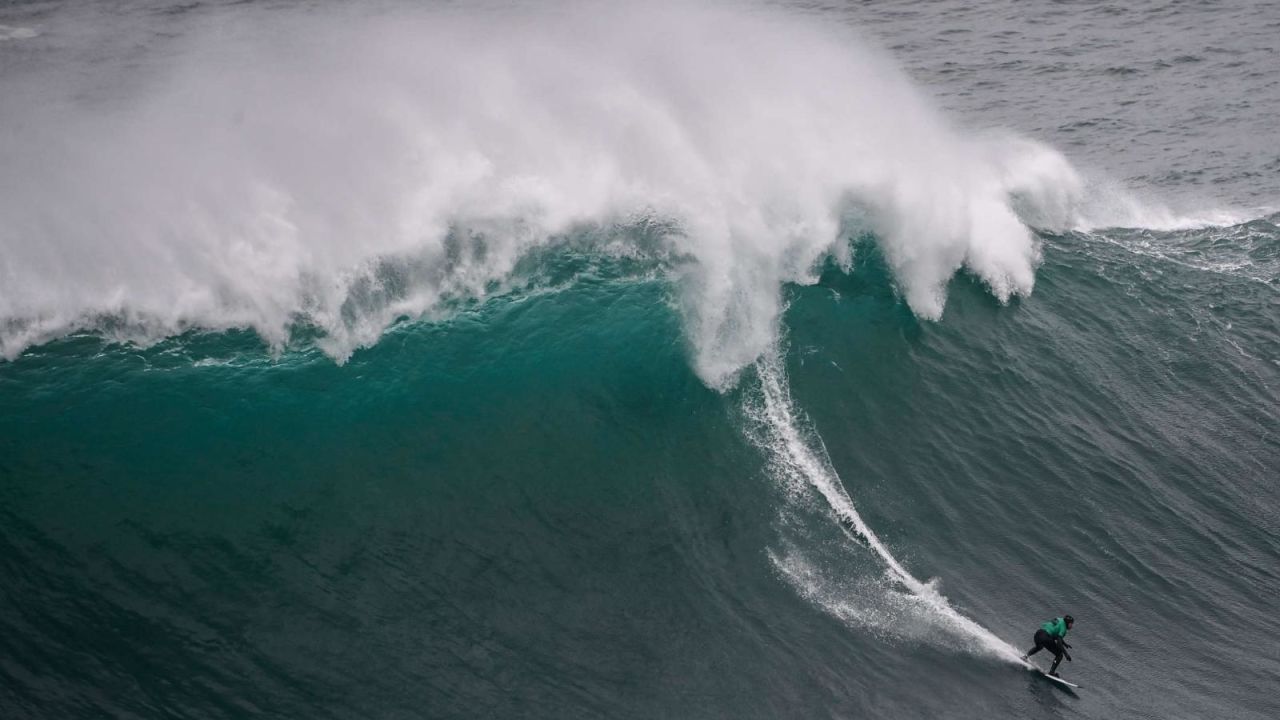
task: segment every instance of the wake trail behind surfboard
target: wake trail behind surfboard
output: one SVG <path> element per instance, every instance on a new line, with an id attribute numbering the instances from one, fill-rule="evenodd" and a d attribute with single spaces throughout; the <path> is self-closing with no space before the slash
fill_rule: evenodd
<path id="1" fill-rule="evenodd" d="M 970 651 L 997 658 L 1016 665 L 1027 665 L 1021 658 L 1021 652 L 978 623 L 955 610 L 930 582 L 922 582 L 907 570 L 862 518 L 831 464 L 823 442 L 816 432 L 803 429 L 790 394 L 780 348 L 776 347 L 756 361 L 755 368 L 759 383 L 759 394 L 748 398 L 744 408 L 748 416 L 758 424 L 753 441 L 767 451 L 783 483 L 804 483 L 816 490 L 825 501 L 843 530 L 859 543 L 870 549 L 884 565 L 889 584 L 902 588 L 915 606 L 923 610 L 930 623 L 945 631 L 964 637 L 974 644 L 966 643 Z M 812 573 L 792 573 L 785 570 L 794 582 L 805 583 Z M 802 589 L 802 594 L 814 595 Z"/>

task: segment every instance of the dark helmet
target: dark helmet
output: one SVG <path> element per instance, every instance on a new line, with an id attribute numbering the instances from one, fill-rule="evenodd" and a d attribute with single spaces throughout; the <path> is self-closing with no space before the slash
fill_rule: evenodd
<path id="1" fill-rule="evenodd" d="M 1062 618 L 1066 624 L 1073 624 L 1074 620 L 1074 618 L 1070 615 L 1066 615 Z"/>

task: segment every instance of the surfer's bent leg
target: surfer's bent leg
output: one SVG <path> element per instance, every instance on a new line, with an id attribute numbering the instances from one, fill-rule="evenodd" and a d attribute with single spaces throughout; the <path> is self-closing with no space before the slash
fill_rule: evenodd
<path id="1" fill-rule="evenodd" d="M 1054 647 L 1051 637 L 1042 629 L 1038 629 L 1034 636 L 1035 647 L 1026 653 L 1027 656 L 1033 655 L 1042 649 L 1048 649 L 1052 651 Z"/>

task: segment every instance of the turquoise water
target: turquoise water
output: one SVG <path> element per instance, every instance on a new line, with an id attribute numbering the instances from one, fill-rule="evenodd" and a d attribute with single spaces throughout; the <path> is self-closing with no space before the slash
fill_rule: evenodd
<path id="1" fill-rule="evenodd" d="M 0 82 L 31 102 L 0 115 L 102 131 L 74 102 L 149 108 L 153 141 L 105 140 L 107 157 L 153 146 L 163 161 L 121 169 L 129 182 L 101 186 L 74 133 L 60 150 L 23 150 L 39 126 L 20 125 L 0 147 L 33 176 L 0 170 L 8 195 L 0 228 L 0 561 L 0 707 L 5 717 L 388 717 L 1274 717 L 1280 658 L 1261 641 L 1280 632 L 1270 592 L 1279 579 L 1280 217 L 1263 207 L 1280 185 L 1232 118 L 1219 134 L 1179 141 L 1176 164 L 1194 162 L 1200 146 L 1265 166 L 1239 176 L 1219 173 L 1207 199 L 1193 182 L 1151 179 L 1162 160 L 1108 152 L 1105 126 L 1077 156 L 1059 136 L 977 140 L 936 117 L 983 118 L 1035 132 L 1037 112 L 1017 114 L 1018 67 L 994 65 L 952 86 L 930 50 L 911 51 L 922 23 L 994 22 L 965 9 L 788 11 L 779 28 L 727 15 L 633 15 L 662 28 L 731 25 L 774 48 L 811 48 L 806 62 L 883 69 L 877 97 L 902 95 L 910 116 L 873 117 L 864 134 L 913 122 L 913 141 L 936 144 L 934 161 L 856 143 L 821 154 L 766 134 L 801 122 L 824 126 L 825 82 L 785 97 L 803 113 L 700 132 L 740 110 L 736 94 L 688 100 L 713 63 L 673 29 L 670 68 L 689 67 L 689 87 L 606 52 L 610 102 L 670 110 L 616 147 L 611 131 L 563 140 L 567 156 L 591 146 L 610 161 L 586 170 L 524 145 L 558 138 L 554 123 L 507 127 L 463 100 L 439 112 L 472 120 L 456 143 L 487 152 L 496 178 L 476 180 L 446 143 L 415 145 L 432 172 L 403 174 L 335 209 L 323 203 L 353 188 L 307 177 L 335 159 L 303 160 L 314 137 L 368 130 L 363 110 L 315 127 L 282 100 L 192 150 L 196 164 L 229 187 L 250 173 L 272 189 L 245 198 L 163 160 L 182 128 L 224 129 L 138 79 L 121 79 L 116 37 L 93 34 L 79 5 L 7 8 L 0 25 L 36 30 L 0 43 Z M 255 28 L 219 6 L 153 15 L 122 4 L 119 36 L 154 35 L 138 63 L 179 58 L 179 79 L 210 79 L 235 60 L 209 51 L 207 34 L 260 60 Z M 1015 663 L 1041 621 L 1068 612 L 1077 618 L 1065 675 L 1085 688 L 1068 694 Z M 97 50 L 121 85 L 104 99 L 46 97 L 40 56 L 76 65 Z M 851 23 L 904 57 L 911 79 L 875 52 L 805 45 L 814 15 Z M 744 156 L 824 188 L 794 196 L 715 150 L 715 135 L 742 132 Z M 283 88 L 337 103 L 287 67 L 208 90 L 215 100 Z M 536 52 L 526 77 L 485 44 L 489 60 L 561 99 L 578 97 Z M 363 217 L 370 207 L 411 208 L 420 245 Z M 261 33 L 295 25 L 344 35 L 365 20 L 317 26 L 286 3 Z M 668 130 L 707 144 L 694 165 L 657 153 Z M 382 100 L 419 118 L 434 139 L 433 115 L 393 92 Z M 559 33 L 531 20 L 512 31 L 513 45 Z M 360 145 L 380 163 L 394 157 L 396 134 Z M 167 189 L 191 201 L 181 213 L 144 202 Z M 555 112 L 496 88 L 489 103 Z M 272 128 L 281 115 L 301 123 L 297 145 Z M 1082 42 L 1083 66 L 1106 69 L 1105 52 Z M 438 88 L 443 81 L 425 71 L 396 86 Z M 68 185 L 52 154 L 93 180 Z M 75 217 L 45 215 L 53 189 Z M 843 153 L 869 153 L 857 173 L 842 170 Z M 335 149 L 354 177 L 378 174 Z M 602 120 L 586 102 L 576 133 Z M 493 27 L 462 13 L 461 34 Z M 919 101 L 913 83 L 950 88 Z M 1010 5 L 985 10 L 1019 28 Z M 629 47 L 605 15 L 602 35 Z M 324 85 L 351 78 L 322 65 Z M 720 175 L 681 180 L 696 164 Z M 1004 83 L 983 97 L 985 72 Z M 193 51 L 166 33 L 187 30 Z M 974 188 L 1000 176 L 994 196 Z M 912 197 L 919 186 L 952 198 Z"/>

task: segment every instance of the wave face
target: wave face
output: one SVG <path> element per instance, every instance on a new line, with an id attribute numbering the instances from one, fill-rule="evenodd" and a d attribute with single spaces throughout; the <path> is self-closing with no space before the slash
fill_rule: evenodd
<path id="1" fill-rule="evenodd" d="M 1108 77 L 1192 87 L 1270 67 L 1255 13 L 1156 6 L 1076 17 L 1101 39 L 1084 47 L 1046 43 L 1058 6 L 925 3 L 890 8 L 751 6 L 336 7 L 287 3 L 33 5 L 0 9 L 0 378 L 0 702 L 6 717 L 1005 717 L 1057 712 L 1089 717 L 1276 717 L 1277 661 L 1250 642 L 1280 633 L 1269 592 L 1277 581 L 1280 234 L 1279 183 L 1238 128 L 1258 120 L 1218 82 L 1221 136 L 1187 129 L 1160 90 L 1145 97 L 1169 111 L 1170 174 L 1107 145 L 1147 131 L 1105 122 L 1044 127 L 1046 76 L 1103 92 Z M 1018 664 L 1035 626 L 1067 611 L 1078 617 L 1068 674 L 1086 689 L 1067 696 Z M 1189 27 L 1225 46 L 1161 67 L 1129 62 L 1137 33 L 1164 48 Z M 1198 146 L 1236 169 L 1189 173 Z"/>
<path id="2" fill-rule="evenodd" d="M 1046 234 L 1036 295 L 1003 308 L 974 277 L 953 281 L 946 320 L 920 322 L 897 294 L 887 261 L 870 241 L 854 248 L 851 268 L 828 264 L 815 283 L 785 289 L 784 337 L 726 393 L 708 388 L 690 365 L 672 280 L 624 260 L 558 254 L 541 271 L 561 284 L 492 298 L 435 322 L 403 323 L 341 366 L 314 347 L 270 357 L 253 332 L 190 333 L 140 349 L 81 334 L 36 347 L 0 369 L 0 630 L 4 704 L 15 718 L 174 714 L 232 718 L 251 711 L 290 716 L 780 716 L 819 713 L 991 717 L 1069 706 L 1088 718 L 1133 715 L 1269 717 L 1275 706 L 1266 680 L 1280 668 L 1238 638 L 1278 629 L 1267 590 L 1277 579 L 1273 469 L 1280 341 L 1273 317 L 1276 277 L 1197 264 L 1173 249 L 1211 246 L 1215 235 L 1262 235 L 1274 261 L 1279 217 L 1228 230 Z M 1065 611 L 1079 618 L 1069 675 L 1087 689 L 1074 699 L 1030 677 L 1013 660 L 1040 621 Z M 1168 653 L 1169 628 L 1177 628 L 1179 653 Z"/>

